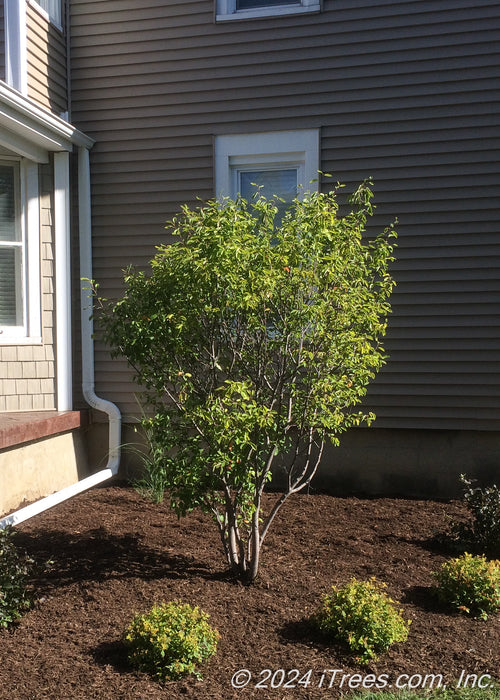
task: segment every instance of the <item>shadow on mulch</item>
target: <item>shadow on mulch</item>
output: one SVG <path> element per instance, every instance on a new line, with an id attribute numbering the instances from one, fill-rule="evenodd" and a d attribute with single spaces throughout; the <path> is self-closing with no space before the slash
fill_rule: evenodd
<path id="1" fill-rule="evenodd" d="M 310 617 L 287 623 L 278 631 L 283 642 L 295 644 L 299 643 L 318 650 L 328 652 L 334 649 L 336 661 L 351 666 L 357 666 L 354 655 L 342 644 L 328 639 L 314 624 Z"/>
<path id="2" fill-rule="evenodd" d="M 444 556 L 458 555 L 464 552 L 464 546 L 454 538 L 446 533 L 438 533 L 426 538 L 413 537 L 409 537 L 393 534 L 378 535 L 378 540 L 382 542 L 408 544 L 431 552 L 435 554 L 440 554 Z"/>
<path id="3" fill-rule="evenodd" d="M 102 666 L 110 666 L 118 672 L 123 673 L 131 672 L 131 668 L 127 660 L 127 649 L 121 640 L 114 640 L 114 641 L 102 643 L 96 647 L 92 655 L 95 662 Z"/>
<path id="4" fill-rule="evenodd" d="M 436 596 L 434 588 L 430 586 L 420 586 L 416 585 L 408 588 L 404 591 L 400 602 L 416 605 L 415 606 L 428 613 L 443 613 L 443 605 Z"/>
<path id="5" fill-rule="evenodd" d="M 80 535 L 70 534 L 64 531 L 48 530 L 32 533 L 17 533 L 16 543 L 29 554 L 33 555 L 42 570 L 40 577 L 46 584 L 55 589 L 77 582 L 94 582 L 112 579 L 122 579 L 139 577 L 143 580 L 203 578 L 208 580 L 223 578 L 225 573 L 213 571 L 206 565 L 197 561 L 192 557 L 171 553 L 167 550 L 149 549 L 140 538 L 131 534 L 118 535 L 112 534 L 103 528 L 97 528 Z"/>

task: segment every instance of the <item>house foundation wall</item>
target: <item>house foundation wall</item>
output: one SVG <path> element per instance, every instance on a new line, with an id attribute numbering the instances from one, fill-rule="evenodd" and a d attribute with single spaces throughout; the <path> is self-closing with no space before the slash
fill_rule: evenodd
<path id="1" fill-rule="evenodd" d="M 326 488 L 339 494 L 376 495 L 445 499 L 461 496 L 460 474 L 465 474 L 484 484 L 499 483 L 500 469 L 500 431 L 405 430 L 368 428 L 349 431 L 343 436 L 339 447 L 328 446 L 314 483 L 315 488 Z"/>
<path id="2" fill-rule="evenodd" d="M 88 474 L 88 467 L 85 445 L 80 430 L 75 430 L 0 450 L 0 515 L 6 514 L 29 503 L 44 497 L 76 482 Z"/>
<path id="3" fill-rule="evenodd" d="M 311 487 L 311 491 L 324 491 L 337 495 L 414 497 L 418 498 L 441 499 L 461 497 L 460 473 L 476 479 L 483 484 L 500 483 L 500 432 L 486 431 L 397 430 L 392 429 L 359 428 L 349 431 L 341 437 L 340 447 L 328 446 Z M 140 432 L 131 425 L 124 425 L 122 435 L 123 448 L 120 475 L 126 479 L 134 479 L 141 472 L 141 462 L 136 450 L 143 444 Z M 91 462 L 105 464 L 107 448 L 107 427 L 105 423 L 94 423 L 90 428 Z"/>

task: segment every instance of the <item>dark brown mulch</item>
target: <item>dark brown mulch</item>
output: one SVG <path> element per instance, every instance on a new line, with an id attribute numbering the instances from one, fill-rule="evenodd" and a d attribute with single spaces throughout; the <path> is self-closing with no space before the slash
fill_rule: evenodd
<path id="1" fill-rule="evenodd" d="M 209 518 L 197 513 L 179 521 L 166 505 L 150 504 L 129 488 L 116 485 L 93 489 L 19 526 L 19 543 L 39 560 L 53 559 L 51 569 L 36 581 L 37 603 L 16 627 L 0 632 L 0 698 L 12 700 L 136 699 L 195 698 L 199 700 L 223 700 L 233 698 L 337 698 L 348 689 L 345 674 L 360 674 L 369 686 L 371 673 L 393 685 L 401 674 L 415 675 L 442 674 L 445 682 L 455 683 L 461 673 L 499 675 L 500 625 L 499 616 L 480 621 L 442 609 L 431 594 L 432 574 L 448 554 L 428 544 L 435 532 L 446 528 L 448 518 L 463 515 L 461 504 L 410 500 L 338 498 L 325 495 L 296 495 L 284 508 L 267 539 L 259 580 L 251 587 L 244 587 L 227 577 L 215 528 Z M 127 665 L 120 637 L 134 613 L 147 611 L 153 603 L 175 599 L 199 605 L 211 615 L 211 622 L 222 634 L 217 653 L 203 668 L 203 681 L 191 677 L 162 687 L 144 675 L 134 673 Z M 394 646 L 369 668 L 358 667 L 351 656 L 337 646 L 328 646 L 314 634 L 307 620 L 331 585 L 346 582 L 353 576 L 364 578 L 375 576 L 387 583 L 389 593 L 401 602 L 412 624 L 408 642 Z M 253 678 L 245 689 L 232 688 L 231 679 L 238 669 L 250 669 Z M 285 670 L 267 679 L 267 690 L 254 685 L 266 679 L 263 669 Z M 296 674 L 289 670 L 313 671 L 296 689 Z M 322 671 L 339 669 L 329 689 L 331 674 Z"/>

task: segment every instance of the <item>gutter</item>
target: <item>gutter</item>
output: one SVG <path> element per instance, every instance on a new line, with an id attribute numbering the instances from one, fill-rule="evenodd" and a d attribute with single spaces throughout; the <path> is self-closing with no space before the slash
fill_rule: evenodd
<path id="1" fill-rule="evenodd" d="M 87 145 L 80 145 L 78 155 L 78 185 L 80 253 L 82 358 L 82 388 L 85 399 L 91 407 L 107 414 L 109 423 L 108 450 L 108 461 L 105 468 L 65 488 L 19 510 L 5 517 L 0 520 L 0 530 L 10 525 L 16 525 L 116 475 L 119 469 L 121 449 L 121 413 L 116 405 L 97 396 L 94 387 L 94 360 L 93 323 L 90 315 L 92 306 L 85 280 L 92 279 L 91 203 L 89 151 Z"/>
<path id="2" fill-rule="evenodd" d="M 0 102 L 2 109 L 2 126 L 15 134 L 21 134 L 28 140 L 49 151 L 72 151 L 73 146 L 91 148 L 95 141 L 66 121 L 30 99 L 22 95 L 11 87 L 0 81 Z"/>

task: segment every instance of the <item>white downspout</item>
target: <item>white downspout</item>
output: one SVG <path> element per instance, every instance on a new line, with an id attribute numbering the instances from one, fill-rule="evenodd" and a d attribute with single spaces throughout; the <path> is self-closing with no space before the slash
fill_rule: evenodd
<path id="1" fill-rule="evenodd" d="M 109 401 L 99 398 L 94 392 L 94 365 L 93 326 L 90 316 L 91 308 L 87 283 L 81 281 L 81 322 L 82 344 L 82 385 L 84 397 L 91 407 L 107 414 L 109 419 L 108 454 L 108 462 L 104 469 L 9 515 L 0 520 L 0 529 L 22 522 L 112 477 L 118 473 L 120 458 L 121 432 L 121 415 L 117 406 Z M 89 153 L 88 148 L 80 146 L 78 158 L 78 178 L 80 245 L 80 280 L 92 279 L 91 207 Z"/>
<path id="2" fill-rule="evenodd" d="M 92 280 L 91 200 L 89 150 L 84 146 L 80 146 L 78 158 L 79 210 L 80 250 L 81 304 L 82 386 L 84 397 L 90 406 L 108 415 L 109 427 L 108 443 L 109 447 L 107 467 L 99 473 L 103 481 L 117 474 L 120 460 L 121 442 L 121 415 L 117 406 L 111 402 L 98 397 L 95 392 L 94 381 L 94 353 L 92 311 L 91 295 L 88 289 L 88 280 Z"/>

